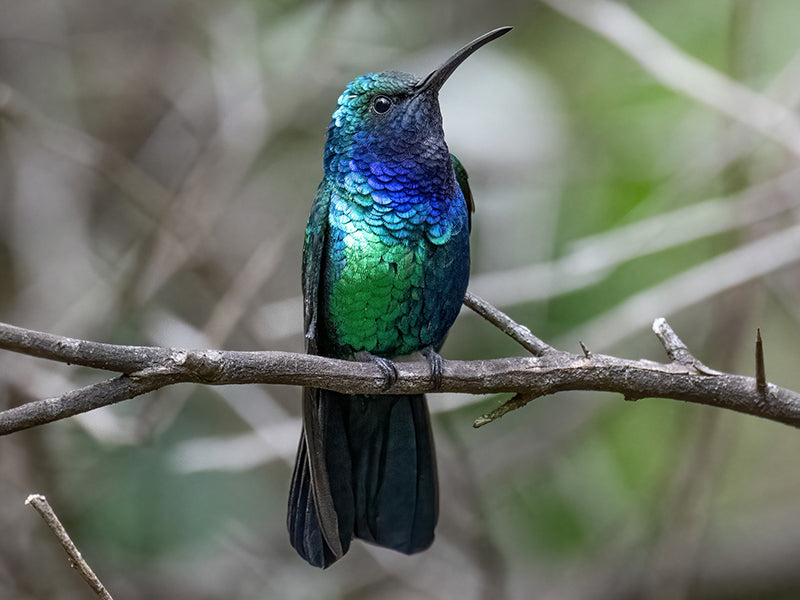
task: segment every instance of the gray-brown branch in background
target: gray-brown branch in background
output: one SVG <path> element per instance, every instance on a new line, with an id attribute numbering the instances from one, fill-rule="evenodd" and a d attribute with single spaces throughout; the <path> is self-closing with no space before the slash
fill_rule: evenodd
<path id="1" fill-rule="evenodd" d="M 271 351 L 255 352 L 175 349 L 107 344 L 63 337 L 0 323 L 0 348 L 45 359 L 120 373 L 118 377 L 66 393 L 59 397 L 35 401 L 0 412 L 0 435 L 55 421 L 150 392 L 177 383 L 195 383 L 213 385 L 250 384 L 283 384 L 324 388 L 347 393 L 370 394 L 392 393 L 455 392 L 476 394 L 511 393 L 516 395 L 496 410 L 475 420 L 478 427 L 536 398 L 561 391 L 602 391 L 620 393 L 628 400 L 655 397 L 687 401 L 737 411 L 800 427 L 800 394 L 771 384 L 761 384 L 754 378 L 714 371 L 695 359 L 664 319 L 656 319 L 653 328 L 672 361 L 666 364 L 648 360 L 631 360 L 587 352 L 574 354 L 552 348 L 490 304 L 468 293 L 464 303 L 526 347 L 534 356 L 468 361 L 445 361 L 441 388 L 434 390 L 426 362 L 398 362 L 398 381 L 388 390 L 383 389 L 384 376 L 377 365 L 296 353 Z"/>
<path id="2" fill-rule="evenodd" d="M 39 494 L 30 494 L 24 503 L 27 505 L 31 505 L 40 515 L 59 541 L 69 558 L 71 566 L 76 569 L 84 580 L 101 600 L 113 600 L 110 594 L 83 557 L 45 497 Z"/>

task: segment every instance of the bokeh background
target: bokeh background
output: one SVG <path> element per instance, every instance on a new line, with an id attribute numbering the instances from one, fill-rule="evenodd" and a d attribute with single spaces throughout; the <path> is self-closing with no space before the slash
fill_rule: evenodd
<path id="1" fill-rule="evenodd" d="M 666 360 L 649 325 L 664 315 L 702 361 L 717 369 L 752 375 L 755 328 L 765 337 L 768 379 L 800 390 L 800 228 L 800 128 L 793 112 L 800 99 L 800 2 L 789 0 L 482 1 L 96 0 L 0 0 L 0 321 L 65 335 L 115 343 L 301 351 L 300 252 L 307 213 L 319 179 L 325 131 L 339 91 L 358 73 L 392 68 L 426 74 L 461 45 L 495 26 L 514 25 L 515 31 L 469 58 L 441 93 L 447 140 L 469 170 L 478 208 L 474 221 L 472 289 L 560 348 L 578 351 L 579 339 L 595 352 Z M 441 516 L 436 542 L 428 552 L 410 558 L 356 542 L 345 559 L 325 572 L 310 568 L 292 552 L 285 531 L 285 503 L 299 429 L 299 389 L 279 386 L 207 387 L 186 385 L 0 439 L 0 597 L 12 599 L 83 599 L 91 596 L 25 498 L 31 491 L 45 494 L 115 599 L 303 599 L 307 598 L 786 599 L 800 597 L 800 436 L 794 429 L 751 417 L 654 398 L 628 404 L 615 395 L 570 393 L 544 398 L 477 431 L 470 422 L 503 398 L 431 394 L 441 480 Z M 0 352 L 0 409 L 65 392 L 108 375 Z M 519 356 L 523 350 L 465 310 L 442 351 L 447 359 Z"/>

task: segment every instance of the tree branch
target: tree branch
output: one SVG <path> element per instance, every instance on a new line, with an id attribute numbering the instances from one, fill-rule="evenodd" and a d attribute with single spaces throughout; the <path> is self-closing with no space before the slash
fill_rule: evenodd
<path id="1" fill-rule="evenodd" d="M 68 556 L 71 564 L 92 589 L 101 600 L 112 600 L 111 596 L 102 583 L 82 556 L 77 547 L 71 539 L 60 521 L 45 497 L 39 494 L 30 494 L 24 503 L 27 505 L 31 505 L 39 514 L 58 539 Z"/>
<path id="2" fill-rule="evenodd" d="M 652 396 L 708 405 L 754 415 L 800 428 L 800 393 L 768 384 L 761 374 L 759 379 L 724 373 L 706 367 L 694 357 L 662 317 L 652 325 L 672 362 L 624 359 L 587 352 L 574 354 L 553 348 L 484 300 L 468 293 L 465 304 L 533 352 L 536 356 L 468 361 L 445 361 L 441 387 L 434 389 L 426 362 L 398 362 L 398 381 L 386 391 L 382 371 L 373 363 L 348 361 L 312 355 L 272 351 L 255 352 L 177 349 L 115 345 L 63 337 L 0 323 L 0 348 L 41 358 L 121 373 L 118 377 L 66 393 L 60 397 L 35 401 L 0 412 L 0 436 L 129 399 L 177 383 L 196 383 L 212 385 L 251 384 L 278 384 L 306 386 L 357 394 L 416 393 L 439 391 L 481 394 L 506 392 L 516 394 L 510 401 L 476 421 L 475 426 L 486 424 L 538 397 L 568 390 L 619 392 L 629 401 Z"/>
<path id="3" fill-rule="evenodd" d="M 463 304 L 494 325 L 536 356 L 542 356 L 554 349 L 534 335 L 528 328 L 516 323 L 506 314 L 484 300 L 468 291 L 465 295 Z"/>

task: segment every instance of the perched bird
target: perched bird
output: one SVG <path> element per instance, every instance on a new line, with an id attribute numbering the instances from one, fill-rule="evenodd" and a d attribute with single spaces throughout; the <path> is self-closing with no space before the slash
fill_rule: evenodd
<path id="1" fill-rule="evenodd" d="M 324 176 L 314 200 L 305 235 L 302 277 L 306 352 L 330 357 L 375 361 L 385 374 L 387 390 L 398 376 L 391 358 L 422 352 L 428 361 L 435 387 L 441 383 L 441 359 L 438 352 L 463 303 L 469 275 L 469 235 L 473 205 L 465 170 L 445 144 L 437 92 L 449 76 L 474 51 L 511 30 L 507 27 L 493 30 L 465 46 L 424 79 L 394 70 L 360 76 L 350 83 L 339 98 L 328 132 L 324 155 Z M 327 567 L 346 554 L 353 536 L 410 555 L 431 545 L 438 516 L 438 487 L 432 433 L 424 395 L 349 395 L 307 387 L 303 392 L 303 429 L 289 496 L 288 525 L 292 545 L 312 566 Z"/>

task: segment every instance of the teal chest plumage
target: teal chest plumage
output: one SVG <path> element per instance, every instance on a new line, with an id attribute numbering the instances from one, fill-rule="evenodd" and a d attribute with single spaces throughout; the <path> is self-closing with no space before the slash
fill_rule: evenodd
<path id="1" fill-rule="evenodd" d="M 329 194 L 328 242 L 325 250 L 326 264 L 323 279 L 321 311 L 329 353 L 347 356 L 360 352 L 389 357 L 409 354 L 428 347 L 438 348 L 459 312 L 469 272 L 468 222 L 466 202 L 458 185 L 437 193 L 405 177 L 406 181 L 398 181 L 403 171 L 401 165 L 394 168 L 373 166 L 383 180 L 373 173 L 368 178 L 348 176 L 344 185 L 330 184 L 323 193 Z M 356 191 L 347 182 L 363 179 Z"/>

